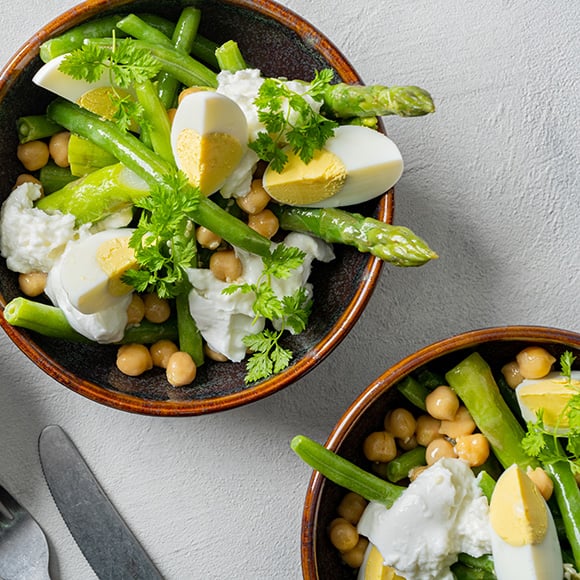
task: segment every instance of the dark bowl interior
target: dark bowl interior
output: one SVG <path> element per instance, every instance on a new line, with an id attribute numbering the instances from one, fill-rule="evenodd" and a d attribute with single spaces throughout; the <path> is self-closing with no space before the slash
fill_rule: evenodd
<path id="1" fill-rule="evenodd" d="M 244 385 L 245 367 L 243 363 L 207 363 L 200 367 L 194 386 L 176 389 L 169 386 L 162 371 L 151 371 L 138 378 L 130 378 L 121 374 L 115 367 L 116 348 L 112 346 L 80 345 L 49 339 L 9 326 L 0 314 L 0 323 L 8 335 L 21 350 L 44 371 L 67 387 L 95 401 L 130 412 L 159 415 L 194 415 L 224 410 L 257 400 L 275 392 L 299 379 L 333 350 L 351 329 L 363 310 L 376 284 L 382 263 L 350 248 L 336 248 L 337 259 L 329 264 L 317 264 L 311 277 L 315 290 L 315 304 L 308 329 L 300 335 L 285 340 L 295 355 L 291 366 L 277 376 L 253 385 Z M 43 41 L 87 20 L 113 13 L 145 12 L 158 14 L 175 20 L 183 6 L 194 5 L 202 9 L 201 34 L 219 43 L 231 39 L 236 40 L 250 65 L 260 68 L 265 75 L 311 80 L 316 70 L 332 68 L 337 81 L 356 83 L 361 81 L 348 62 L 325 36 L 294 13 L 268 0 L 193 1 L 165 0 L 98 0 L 79 5 L 51 22 L 27 42 L 0 73 L 0 155 L 3 160 L 0 170 L 0 203 L 7 197 L 18 174 L 24 172 L 15 155 L 17 144 L 15 121 L 19 116 L 42 113 L 52 96 L 32 84 L 31 79 L 42 63 L 38 57 L 39 46 Z M 379 200 L 352 209 L 391 223 L 394 201 L 392 189 Z M 9 271 L 2 258 L 0 265 L 0 307 L 19 295 L 17 275 Z"/>
<path id="2" fill-rule="evenodd" d="M 395 387 L 404 377 L 426 367 L 442 375 L 474 351 L 479 352 L 496 373 L 524 347 L 532 344 L 543 346 L 557 358 L 566 350 L 571 350 L 576 357 L 575 368 L 580 368 L 580 334 L 572 332 L 542 327 L 517 326 L 485 329 L 461 334 L 431 345 L 409 356 L 389 369 L 363 391 L 338 422 L 326 443 L 327 447 L 365 469 L 370 470 L 370 464 L 362 452 L 363 442 L 369 433 L 383 428 L 384 417 L 388 410 L 400 406 L 411 407 Z M 336 516 L 336 509 L 346 490 L 314 472 L 310 481 L 304 508 L 302 534 L 302 567 L 305 580 L 353 580 L 357 573 L 343 563 L 337 551 L 330 543 L 327 531 L 329 524 Z"/>

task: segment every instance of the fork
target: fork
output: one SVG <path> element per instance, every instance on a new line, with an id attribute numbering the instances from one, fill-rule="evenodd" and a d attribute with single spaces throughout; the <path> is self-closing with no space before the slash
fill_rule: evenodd
<path id="1" fill-rule="evenodd" d="M 42 529 L 29 512 L 0 484 L 0 578 L 4 580 L 51 580 L 48 571 L 49 551 L 46 537 Z"/>

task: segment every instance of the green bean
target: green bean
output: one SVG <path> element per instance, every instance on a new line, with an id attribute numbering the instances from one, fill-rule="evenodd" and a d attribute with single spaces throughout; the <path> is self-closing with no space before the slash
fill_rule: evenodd
<path id="1" fill-rule="evenodd" d="M 156 28 L 148 24 L 141 18 L 135 14 L 129 14 L 116 23 L 116 27 L 124 32 L 129 36 L 152 43 L 162 44 L 167 46 L 171 46 L 171 42 L 168 36 Z M 111 36 L 109 34 L 102 36 Z"/>
<path id="2" fill-rule="evenodd" d="M 32 141 L 46 138 L 64 130 L 60 125 L 59 125 L 46 117 L 46 115 L 30 115 L 18 118 L 17 123 L 17 130 L 19 141 L 22 144 Z"/>
<path id="3" fill-rule="evenodd" d="M 204 63 L 214 70 L 220 69 L 215 54 L 215 52 L 218 46 L 216 43 L 198 34 L 196 37 L 190 52 L 191 56 Z"/>
<path id="4" fill-rule="evenodd" d="M 220 70 L 224 71 L 235 72 L 247 68 L 246 63 L 237 43 L 233 40 L 229 40 L 216 49 L 215 53 Z"/>
<path id="5" fill-rule="evenodd" d="M 419 382 L 426 388 L 430 391 L 434 390 L 437 387 L 445 384 L 445 379 L 440 375 L 427 368 L 423 368 L 418 371 L 416 377 Z"/>
<path id="6" fill-rule="evenodd" d="M 54 162 L 50 161 L 39 170 L 39 181 L 42 183 L 44 194 L 48 195 L 60 189 L 69 183 L 76 180 L 77 176 L 73 175 L 69 167 L 63 167 L 57 166 Z"/>
<path id="7" fill-rule="evenodd" d="M 302 435 L 296 435 L 291 442 L 291 447 L 303 461 L 322 474 L 326 478 L 343 487 L 360 495 L 369 501 L 376 501 L 390 508 L 397 498 L 403 493 L 406 488 L 388 482 L 362 469 L 309 438 Z"/>
<path id="8" fill-rule="evenodd" d="M 479 479 L 479 486 L 482 492 L 489 502 L 491 498 L 496 482 L 492 476 L 488 472 L 484 470 L 478 475 Z"/>
<path id="9" fill-rule="evenodd" d="M 190 6 L 183 9 L 176 25 L 174 33 L 172 38 L 172 42 L 176 49 L 186 54 L 190 54 L 196 37 L 201 17 L 201 10 Z M 160 99 L 167 110 L 175 105 L 180 84 L 179 81 L 168 73 L 162 72 L 159 76 L 157 83 L 157 88 Z"/>
<path id="10" fill-rule="evenodd" d="M 151 142 L 151 148 L 164 160 L 172 163 L 174 160 L 170 137 L 171 127 L 167 111 L 160 99 L 156 89 L 151 81 L 147 80 L 135 85 L 136 96 L 143 109 L 144 123 L 147 127 L 147 133 Z"/>
<path id="11" fill-rule="evenodd" d="M 188 292 L 177 295 L 176 300 L 176 305 L 179 345 L 180 350 L 189 353 L 198 367 L 202 365 L 204 361 L 203 346 L 203 340 L 196 323 L 191 314 L 189 307 L 189 303 Z"/>
<path id="12" fill-rule="evenodd" d="M 13 326 L 24 328 L 48 337 L 57 338 L 74 342 L 82 342 L 89 343 L 93 342 L 72 328 L 62 310 L 56 307 L 22 297 L 16 297 L 5 306 L 4 313 L 5 320 Z M 152 344 L 160 339 L 177 340 L 177 327 L 175 319 L 171 319 L 162 324 L 157 324 L 144 320 L 138 325 L 127 328 L 123 338 L 119 343 L 133 343 Z"/>
<path id="13" fill-rule="evenodd" d="M 41 44 L 40 49 L 40 58 L 45 63 L 61 55 L 72 51 L 81 47 L 85 39 L 92 38 L 109 37 L 116 28 L 116 24 L 123 18 L 123 15 L 111 15 L 86 22 L 79 25 L 54 38 L 48 40 Z M 140 17 L 146 22 L 162 31 L 168 36 L 171 36 L 174 27 L 173 23 L 166 19 L 157 15 L 151 14 L 141 14 Z M 123 33 L 117 34 L 117 36 L 122 37 Z"/>
<path id="14" fill-rule="evenodd" d="M 425 400 L 430 391 L 410 375 L 409 375 L 397 384 L 397 388 L 405 398 L 415 406 L 424 411 L 426 411 L 426 407 Z"/>
<path id="15" fill-rule="evenodd" d="M 206 86 L 214 88 L 217 87 L 217 76 L 215 72 L 211 70 L 200 62 L 188 55 L 184 54 L 175 48 L 164 44 L 160 45 L 141 40 L 134 40 L 133 42 L 136 47 L 149 51 L 152 55 L 159 63 L 163 71 L 170 74 L 187 87 L 194 86 Z M 112 50 L 113 46 L 113 38 L 100 38 L 98 39 L 89 39 L 87 43 Z"/>
<path id="16" fill-rule="evenodd" d="M 413 468 L 426 465 L 425 452 L 425 447 L 421 446 L 414 447 L 415 448 L 405 452 L 389 462 L 388 463 L 386 469 L 386 475 L 390 482 L 396 483 L 403 479 L 409 477 L 409 474 Z"/>

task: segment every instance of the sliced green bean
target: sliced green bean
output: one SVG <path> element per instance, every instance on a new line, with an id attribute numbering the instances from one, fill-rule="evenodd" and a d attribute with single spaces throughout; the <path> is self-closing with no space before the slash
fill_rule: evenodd
<path id="1" fill-rule="evenodd" d="M 233 40 L 229 40 L 217 48 L 215 52 L 219 68 L 223 71 L 236 72 L 247 68 L 245 60 L 239 48 L 239 45 Z"/>
<path id="2" fill-rule="evenodd" d="M 17 130 L 19 141 L 22 144 L 32 141 L 46 138 L 64 130 L 62 127 L 53 121 L 47 118 L 46 115 L 30 115 L 18 118 L 17 123 Z"/>
<path id="3" fill-rule="evenodd" d="M 50 160 L 46 165 L 41 168 L 39 172 L 39 181 L 42 183 L 44 194 L 48 195 L 62 188 L 69 183 L 76 180 L 78 177 L 72 174 L 69 167 L 62 167 L 58 166 Z"/>
<path id="4" fill-rule="evenodd" d="M 426 410 L 425 400 L 430 391 L 410 375 L 409 375 L 397 384 L 397 388 L 406 399 L 418 408 L 424 411 Z"/>
<path id="5" fill-rule="evenodd" d="M 425 447 L 421 446 L 414 447 L 415 448 L 405 452 L 389 462 L 388 463 L 386 469 L 386 475 L 390 482 L 396 483 L 408 477 L 411 470 L 417 467 L 426 465 L 425 451 Z"/>

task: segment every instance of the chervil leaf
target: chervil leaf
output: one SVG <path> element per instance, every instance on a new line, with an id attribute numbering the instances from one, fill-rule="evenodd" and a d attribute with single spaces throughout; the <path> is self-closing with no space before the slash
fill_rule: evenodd
<path id="1" fill-rule="evenodd" d="M 305 330 L 311 311 L 313 302 L 309 297 L 305 288 L 300 287 L 294 295 L 290 296 L 284 296 L 283 301 L 286 327 L 292 330 L 293 334 L 299 334 Z"/>
<path id="2" fill-rule="evenodd" d="M 309 102 L 303 96 L 308 95 L 316 100 L 320 100 L 325 88 L 332 81 L 333 73 L 329 70 L 318 72 L 306 92 L 302 94 L 292 91 L 282 79 L 264 79 L 254 103 L 258 111 L 258 118 L 264 124 L 265 130 L 258 133 L 257 138 L 249 144 L 260 158 L 271 163 L 273 169 L 279 172 L 283 170 L 288 157 L 279 155 L 275 152 L 288 144 L 304 163 L 309 163 L 317 151 L 322 149 L 327 139 L 334 134 L 334 129 L 339 125 L 335 121 L 331 121 L 313 110 Z"/>
<path id="3" fill-rule="evenodd" d="M 91 45 L 83 45 L 82 48 L 75 49 L 65 56 L 59 66 L 60 71 L 73 78 L 79 80 L 85 80 L 90 83 L 98 81 L 109 66 L 109 60 L 110 52 L 104 48 Z"/>
<path id="4" fill-rule="evenodd" d="M 185 275 L 185 269 L 196 265 L 196 245 L 191 220 L 199 202 L 201 194 L 198 189 L 190 185 L 185 175 L 179 172 L 174 175 L 167 176 L 162 183 L 151 189 L 150 195 L 141 199 L 135 204 L 143 210 L 138 225 L 129 242 L 135 253 L 139 269 L 128 271 L 122 279 L 140 291 L 156 292 L 161 298 L 171 298 L 188 290 L 188 282 Z"/>
<path id="5" fill-rule="evenodd" d="M 266 274 L 282 279 L 288 278 L 292 271 L 299 267 L 304 262 L 305 253 L 301 250 L 295 247 L 278 244 L 269 257 L 263 259 Z"/>
<path id="6" fill-rule="evenodd" d="M 254 382 L 268 377 L 274 373 L 280 372 L 287 367 L 292 357 L 292 352 L 280 346 L 278 342 L 282 332 L 278 332 L 266 329 L 260 333 L 248 336 L 243 339 L 244 343 L 253 353 L 247 361 L 247 374 L 245 378 L 246 383 Z"/>

